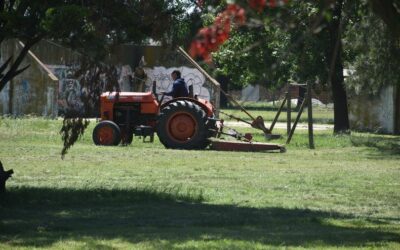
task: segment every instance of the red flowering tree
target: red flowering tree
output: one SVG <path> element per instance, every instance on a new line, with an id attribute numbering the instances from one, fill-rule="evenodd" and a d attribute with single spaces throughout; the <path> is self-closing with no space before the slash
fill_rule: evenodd
<path id="1" fill-rule="evenodd" d="M 295 44 L 290 45 L 296 49 L 290 61 L 294 66 L 292 73 L 301 81 L 314 81 L 318 79 L 331 85 L 334 105 L 334 131 L 339 133 L 348 131 L 349 127 L 346 89 L 344 85 L 343 68 L 344 57 L 342 44 L 344 27 L 343 16 L 344 11 L 351 12 L 351 1 L 346 9 L 345 0 L 325 0 L 323 1 L 298 1 L 288 6 L 289 12 L 297 5 L 299 12 L 291 12 L 298 17 L 303 15 L 305 19 L 299 19 L 297 23 L 293 24 L 296 28 L 289 31 L 289 37 Z M 287 0 L 254 0 L 240 1 L 230 4 L 216 17 L 214 22 L 211 26 L 201 29 L 191 45 L 190 50 L 191 55 L 209 62 L 211 58 L 211 53 L 217 51 L 222 44 L 231 36 L 233 28 L 248 25 L 254 20 L 248 16 L 258 15 L 259 23 L 267 29 L 271 19 L 265 16 L 281 10 L 277 7 L 288 4 Z M 391 32 L 393 37 L 400 37 L 400 12 L 397 0 L 382 1 L 376 0 L 366 0 L 359 4 L 364 5 L 369 4 L 375 14 L 383 20 Z M 252 77 L 247 77 L 247 73 L 253 73 L 255 61 L 261 59 L 260 63 L 265 62 L 265 57 L 258 57 L 262 49 L 257 50 L 250 58 L 243 57 L 239 51 L 229 47 L 234 55 L 230 62 L 237 66 L 232 74 L 239 72 L 238 74 L 252 80 Z M 253 60 L 253 66 L 250 71 L 243 71 L 244 67 L 250 64 Z M 243 31 L 243 40 L 238 43 L 251 42 Z M 198 6 L 215 1 L 198 1 Z M 271 67 L 271 71 L 276 72 L 276 68 Z M 281 14 L 275 18 L 283 18 Z M 247 36 L 252 34 L 248 31 Z M 302 5 L 307 7 L 302 9 Z M 242 59 L 241 63 L 237 62 Z"/>
<path id="2" fill-rule="evenodd" d="M 287 4 L 289 0 L 248 0 L 245 5 L 235 4 L 228 4 L 225 9 L 216 16 L 213 24 L 207 27 L 200 29 L 197 35 L 190 46 L 189 52 L 193 58 L 201 58 L 207 62 L 211 62 L 211 53 L 217 51 L 220 46 L 229 38 L 232 29 L 242 26 L 246 24 L 246 8 L 256 12 L 261 13 L 267 9 L 270 9 Z M 205 3 L 201 0 L 196 2 L 200 9 Z"/>

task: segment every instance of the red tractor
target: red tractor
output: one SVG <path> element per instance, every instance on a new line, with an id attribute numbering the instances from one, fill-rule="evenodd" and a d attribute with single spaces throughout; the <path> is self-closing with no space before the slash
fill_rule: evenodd
<path id="1" fill-rule="evenodd" d="M 161 142 L 166 148 L 183 149 L 204 149 L 211 143 L 211 148 L 217 150 L 240 151 L 256 151 L 279 150 L 285 153 L 285 147 L 277 144 L 261 143 L 253 142 L 250 134 L 243 135 L 231 128 L 228 134 L 223 132 L 223 121 L 215 118 L 213 105 L 209 101 L 198 98 L 175 98 L 163 104 L 163 94 L 158 101 L 156 93 L 156 86 L 154 82 L 152 92 L 139 93 L 135 92 L 106 92 L 101 95 L 100 102 L 101 121 L 95 127 L 93 133 L 93 140 L 96 145 L 107 145 L 130 144 L 134 135 L 143 137 L 143 141 L 148 135 L 152 143 L 155 131 Z M 195 62 L 183 49 L 179 47 L 178 51 L 208 79 L 222 93 L 251 118 L 252 123 L 228 114 L 229 117 L 248 124 L 252 127 L 263 131 L 265 137 L 270 139 L 277 136 L 271 134 L 272 127 L 267 129 L 261 116 L 254 118 L 236 101 L 220 88 L 220 84 Z M 233 137 L 239 142 L 210 139 L 212 137 L 220 138 L 221 134 Z M 193 93 L 193 89 L 189 89 L 189 93 Z"/>
<path id="2" fill-rule="evenodd" d="M 198 98 L 176 98 L 162 104 L 163 95 L 159 101 L 152 92 L 139 93 L 135 92 L 106 92 L 101 95 L 100 102 L 101 121 L 95 127 L 93 133 L 93 140 L 96 145 L 106 145 L 131 144 L 134 135 L 145 138 L 149 135 L 151 143 L 156 132 L 161 142 L 166 148 L 185 149 L 203 149 L 209 145 L 209 138 L 215 136 L 218 132 L 219 122 L 214 116 L 214 107 L 209 101 Z"/>

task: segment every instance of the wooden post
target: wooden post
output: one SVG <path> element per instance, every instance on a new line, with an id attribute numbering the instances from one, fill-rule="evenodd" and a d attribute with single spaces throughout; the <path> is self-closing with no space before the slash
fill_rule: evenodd
<path id="1" fill-rule="evenodd" d="M 286 95 L 275 117 L 269 129 L 272 133 L 272 131 L 277 121 L 284 106 L 287 100 L 287 96 Z"/>
<path id="2" fill-rule="evenodd" d="M 301 105 L 300 110 L 299 110 L 296 118 L 293 125 L 293 128 L 291 128 L 290 133 L 287 139 L 286 144 L 289 144 L 293 135 L 298 122 L 304 109 L 304 107 L 306 103 L 306 102 L 304 99 Z M 305 99 L 308 98 L 308 93 L 306 93 L 306 95 Z"/>
<path id="3" fill-rule="evenodd" d="M 289 135 L 291 131 L 291 98 L 290 87 L 290 83 L 288 86 L 288 90 L 286 94 L 287 104 L 287 135 Z"/>
<path id="4" fill-rule="evenodd" d="M 309 148 L 311 149 L 315 149 L 313 133 L 313 125 L 312 106 L 312 89 L 310 81 L 307 85 L 307 94 L 308 112 L 308 128 L 309 144 Z M 304 99 L 303 103 L 305 101 Z"/>

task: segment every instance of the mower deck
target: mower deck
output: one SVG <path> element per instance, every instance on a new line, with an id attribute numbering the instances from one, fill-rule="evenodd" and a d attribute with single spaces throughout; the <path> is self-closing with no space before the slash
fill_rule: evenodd
<path id="1" fill-rule="evenodd" d="M 214 139 L 210 139 L 211 143 L 210 145 L 210 149 L 220 151 L 235 151 L 254 152 L 271 151 L 275 150 L 279 150 L 280 153 L 286 152 L 286 148 L 282 145 L 269 143 L 251 142 L 239 141 L 230 141 Z"/>

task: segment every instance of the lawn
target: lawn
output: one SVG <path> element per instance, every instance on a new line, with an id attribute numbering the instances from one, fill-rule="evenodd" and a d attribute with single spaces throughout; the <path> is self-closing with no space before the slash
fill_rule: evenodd
<path id="1" fill-rule="evenodd" d="M 60 157 L 62 143 L 58 133 L 62 121 L 37 118 L 14 119 L 0 118 L 0 159 L 6 169 L 14 169 L 15 174 L 7 183 L 7 193 L 0 198 L 0 249 L 115 249 L 301 249 L 305 248 L 346 249 L 367 248 L 400 249 L 400 137 L 355 133 L 350 136 L 332 136 L 332 131 L 316 131 L 315 138 L 316 150 L 307 149 L 307 133 L 298 129 L 285 153 L 261 153 L 167 150 L 156 139 L 154 143 L 143 143 L 136 138 L 131 146 L 105 147 L 95 147 L 91 141 L 92 122 L 83 138 L 71 149 L 63 161 Z M 254 137 L 262 141 L 262 135 L 257 132 Z M 276 129 L 275 133 L 285 133 Z M 285 137 L 278 142 L 283 144 Z"/>
<path id="2" fill-rule="evenodd" d="M 270 105 L 260 107 L 251 105 L 250 104 L 244 105 L 246 108 L 250 112 L 253 117 L 262 116 L 267 123 L 269 124 L 273 121 L 276 116 L 280 106 L 279 107 L 278 102 L 276 106 Z M 313 120 L 315 123 L 328 124 L 333 124 L 333 107 L 317 106 L 314 105 L 313 110 Z M 246 120 L 250 119 L 247 114 L 243 112 L 237 108 L 229 108 L 222 111 L 225 113 L 231 114 L 237 117 Z M 278 122 L 286 122 L 287 118 L 286 107 L 284 107 L 280 115 L 279 114 Z M 299 122 L 303 122 L 307 123 L 308 119 L 307 108 L 305 108 L 300 118 Z M 292 122 L 294 121 L 298 113 L 298 112 L 293 109 L 291 112 L 291 116 Z M 235 120 L 226 115 L 221 114 L 221 118 L 227 120 Z M 246 106 L 250 105 L 250 107 Z"/>

